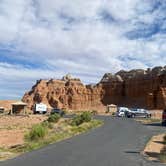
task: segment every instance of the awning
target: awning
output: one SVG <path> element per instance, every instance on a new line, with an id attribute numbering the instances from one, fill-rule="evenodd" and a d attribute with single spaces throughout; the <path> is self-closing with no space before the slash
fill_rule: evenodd
<path id="1" fill-rule="evenodd" d="M 19 105 L 23 106 L 27 106 L 27 103 L 21 102 L 23 101 L 19 101 L 14 103 L 10 104 L 12 105 L 16 105 L 15 106 Z"/>

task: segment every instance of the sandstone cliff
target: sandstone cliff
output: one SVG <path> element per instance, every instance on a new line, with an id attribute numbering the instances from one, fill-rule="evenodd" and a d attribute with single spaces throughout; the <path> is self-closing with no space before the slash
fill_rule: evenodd
<path id="1" fill-rule="evenodd" d="M 166 67 L 156 67 L 152 69 L 142 70 L 141 69 L 128 71 L 120 71 L 115 74 L 110 76 L 110 74 L 105 75 L 101 81 L 103 85 L 103 89 L 105 90 L 105 94 L 103 100 L 104 104 L 110 103 L 114 103 L 120 105 L 131 107 L 142 107 L 152 109 L 162 109 L 166 107 Z"/>
<path id="2" fill-rule="evenodd" d="M 81 110 L 88 109 L 86 110 L 93 109 L 97 109 L 103 106 L 101 102 L 102 94 L 102 90 L 103 92 L 102 86 L 98 85 L 93 86 L 89 85 L 86 86 L 82 84 L 80 80 L 78 79 L 67 78 L 60 80 L 52 80 L 54 79 L 48 80 L 41 80 L 37 81 L 36 85 L 32 87 L 31 91 L 30 91 L 24 95 L 23 100 L 23 101 L 28 103 L 28 107 L 32 110 L 34 103 L 38 103 L 42 102 L 53 108 L 63 108 L 75 110 Z"/>
<path id="3" fill-rule="evenodd" d="M 60 80 L 40 80 L 33 86 L 31 90 L 24 95 L 23 101 L 28 103 L 29 109 L 33 107 L 34 103 L 42 102 L 52 107 L 56 107 L 77 110 L 92 109 L 101 110 L 108 104 L 116 104 L 121 106 L 136 107 L 141 107 L 153 109 L 162 109 L 166 107 L 166 67 L 156 67 L 152 69 L 142 70 L 142 69 L 127 71 L 120 71 L 113 75 L 110 73 L 106 73 L 98 84 L 94 85 L 83 85 L 79 79 L 74 79 L 69 76 L 64 77 Z"/>

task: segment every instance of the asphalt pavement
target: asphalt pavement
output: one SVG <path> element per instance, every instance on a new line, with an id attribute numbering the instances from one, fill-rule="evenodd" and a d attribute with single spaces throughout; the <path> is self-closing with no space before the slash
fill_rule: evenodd
<path id="1" fill-rule="evenodd" d="M 163 164 L 147 161 L 140 153 L 144 148 L 144 147 L 147 142 L 152 136 L 166 131 L 166 128 L 163 127 L 157 124 L 148 125 L 144 125 L 132 119 L 121 118 L 101 117 L 96 117 L 103 120 L 104 120 L 104 125 L 98 128 L 66 140 L 47 146 L 47 147 L 24 154 L 18 157 L 4 162 L 0 162 L 0 166 L 159 166 Z"/>

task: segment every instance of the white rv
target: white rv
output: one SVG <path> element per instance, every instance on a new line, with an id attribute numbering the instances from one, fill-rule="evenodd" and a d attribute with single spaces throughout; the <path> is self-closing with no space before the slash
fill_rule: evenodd
<path id="1" fill-rule="evenodd" d="M 44 114 L 47 113 L 47 105 L 42 103 L 38 103 L 40 104 L 35 104 L 34 111 L 35 114 L 40 113 L 40 114 Z"/>

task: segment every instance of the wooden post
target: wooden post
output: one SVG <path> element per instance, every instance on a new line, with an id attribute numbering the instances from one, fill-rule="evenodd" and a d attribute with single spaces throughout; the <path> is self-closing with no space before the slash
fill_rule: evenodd
<path id="1" fill-rule="evenodd" d="M 24 106 L 24 116 L 26 113 L 26 106 Z"/>
<path id="2" fill-rule="evenodd" d="M 13 104 L 11 110 L 10 114 L 12 115 L 13 113 Z"/>

